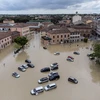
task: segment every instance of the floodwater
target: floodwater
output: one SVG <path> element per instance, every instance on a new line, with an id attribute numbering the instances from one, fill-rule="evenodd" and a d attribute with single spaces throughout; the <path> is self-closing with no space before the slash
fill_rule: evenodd
<path id="1" fill-rule="evenodd" d="M 25 50 L 14 56 L 13 53 L 14 48 L 11 46 L 7 48 L 4 50 L 0 51 L 0 100 L 100 100 L 100 66 L 89 60 L 87 56 L 86 57 L 87 53 L 91 53 L 92 51 L 91 52 L 88 48 L 87 50 L 86 47 L 91 47 L 91 42 L 87 43 L 76 43 L 69 45 L 71 44 L 62 45 L 64 44 L 56 45 L 49 45 L 47 46 L 47 50 L 44 50 L 41 44 L 40 40 L 40 36 L 39 34 L 35 34 L 33 38 L 32 38 L 30 42 L 30 46 L 25 49 Z M 57 70 L 60 75 L 61 78 L 59 80 L 46 83 L 38 85 L 37 80 L 43 77 L 48 76 L 48 72 L 46 73 L 42 73 L 41 74 L 40 69 L 49 65 L 54 62 L 58 62 L 59 66 L 59 69 Z M 53 83 L 54 82 L 57 84 L 57 88 L 53 90 L 39 94 L 38 96 L 33 96 L 30 94 L 30 90 L 38 86 L 45 86 L 48 84 Z M 26 58 L 30 59 L 35 66 L 36 67 L 32 69 L 32 68 L 27 69 L 26 72 L 24 72 L 18 71 L 18 66 L 19 66 L 25 63 L 24 61 Z M 67 81 L 67 80 L 69 76 L 72 76 L 76 78 L 79 82 L 78 84 L 73 84 Z M 12 72 L 16 72 L 15 71 L 19 73 L 21 77 L 17 79 L 11 76 Z M 74 62 L 70 62 L 66 61 L 67 56 L 72 56 L 76 59 L 75 60 Z M 74 56 L 73 51 L 77 51 L 80 52 L 80 55 L 75 55 Z M 53 53 L 57 51 L 61 52 L 60 53 L 60 55 L 56 56 Z M 78 44 L 79 46 L 76 45 Z M 5 62 L 5 66 L 4 64 Z"/>

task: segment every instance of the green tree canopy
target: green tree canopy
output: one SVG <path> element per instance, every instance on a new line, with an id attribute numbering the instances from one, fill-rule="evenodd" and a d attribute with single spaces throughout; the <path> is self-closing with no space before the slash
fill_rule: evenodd
<path id="1" fill-rule="evenodd" d="M 100 58 L 100 44 L 99 43 L 95 43 L 97 44 L 94 44 L 93 49 L 94 47 L 94 51 L 95 57 Z"/>
<path id="2" fill-rule="evenodd" d="M 24 37 L 17 37 L 14 41 L 14 42 L 23 47 L 25 46 L 28 41 L 28 39 L 27 38 L 23 36 Z"/>

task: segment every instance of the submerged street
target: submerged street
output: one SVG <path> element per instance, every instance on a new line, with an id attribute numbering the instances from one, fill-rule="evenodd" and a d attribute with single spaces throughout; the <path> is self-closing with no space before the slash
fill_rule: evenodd
<path id="1" fill-rule="evenodd" d="M 44 47 L 41 43 L 39 34 L 34 34 L 34 35 L 30 41 L 30 46 L 28 47 L 23 51 L 18 54 L 14 55 L 13 53 L 14 49 L 12 45 L 11 46 L 6 48 L 0 52 L 0 96 L 1 100 L 41 100 L 41 98 L 44 100 L 52 100 L 50 99 L 57 100 L 100 100 L 100 65 L 98 65 L 93 61 L 89 60 L 87 56 L 87 54 L 93 52 L 89 50 L 91 49 L 86 49 L 86 46 L 90 48 L 92 43 L 90 42 L 86 43 L 80 42 L 82 43 L 65 44 L 52 45 L 48 45 L 46 50 L 42 48 Z M 43 73 L 40 72 L 40 69 L 46 67 L 50 67 L 50 64 L 56 62 L 59 64 L 59 69 L 55 71 L 58 72 L 60 76 L 60 79 L 51 82 L 40 84 L 37 82 L 40 78 L 48 76 L 49 72 Z M 57 88 L 53 90 L 42 93 L 37 96 L 32 95 L 30 94 L 30 90 L 39 86 L 43 86 L 43 87 L 51 83 L 55 83 L 57 84 Z M 35 68 L 28 68 L 25 73 L 18 70 L 18 67 L 25 63 L 25 59 L 30 59 L 35 66 Z M 70 77 L 71 76 L 75 77 L 78 81 L 78 84 L 75 84 L 68 82 L 68 77 Z M 17 78 L 12 77 L 12 72 L 17 72 L 20 74 L 20 78 L 16 79 Z M 74 62 L 69 62 L 66 60 L 67 56 L 71 56 L 75 58 Z M 79 55 L 74 55 L 73 52 L 77 51 L 81 54 Z M 54 55 L 54 52 L 60 52 L 60 55 Z"/>

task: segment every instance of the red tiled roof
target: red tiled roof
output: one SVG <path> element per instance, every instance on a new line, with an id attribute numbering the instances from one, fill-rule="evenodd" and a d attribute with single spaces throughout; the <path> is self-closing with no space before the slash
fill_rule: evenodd
<path id="1" fill-rule="evenodd" d="M 11 36 L 11 32 L 0 32 L 0 40 L 5 38 Z"/>

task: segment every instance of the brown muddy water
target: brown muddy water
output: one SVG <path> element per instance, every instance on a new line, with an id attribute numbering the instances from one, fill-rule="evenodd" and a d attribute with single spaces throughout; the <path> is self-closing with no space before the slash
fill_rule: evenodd
<path id="1" fill-rule="evenodd" d="M 49 45 L 47 46 L 47 50 L 44 50 L 40 42 L 40 36 L 39 34 L 35 34 L 34 38 L 30 41 L 30 47 L 29 47 L 15 56 L 14 58 L 13 53 L 13 46 L 11 46 L 0 52 L 0 100 L 52 100 L 50 99 L 55 100 L 100 100 L 100 66 L 95 64 L 95 62 L 90 61 L 86 55 L 91 52 L 93 52 L 88 49 L 85 48 L 87 47 L 91 47 L 91 42 L 87 43 L 88 44 L 82 43 L 75 43 L 70 46 L 69 44 L 63 45 L 64 44 L 58 45 Z M 54 62 L 58 62 L 59 65 L 59 69 L 57 70 L 60 75 L 61 78 L 59 80 L 50 82 L 39 85 L 37 82 L 38 80 L 39 79 L 43 77 L 48 76 L 49 73 L 42 73 L 41 74 L 40 69 L 49 65 Z M 39 94 L 38 96 L 33 96 L 30 94 L 30 90 L 38 86 L 46 86 L 47 84 L 54 83 L 54 82 L 57 84 L 57 88 L 53 90 Z M 23 61 L 27 58 L 30 59 L 35 66 L 35 68 L 29 68 L 24 72 L 18 71 L 18 67 L 26 62 Z M 76 78 L 79 82 L 78 84 L 73 84 L 67 81 L 67 80 L 69 76 L 72 76 Z M 12 72 L 16 72 L 15 71 L 19 73 L 21 77 L 17 79 L 11 76 Z M 72 56 L 76 59 L 75 60 L 74 62 L 70 62 L 66 61 L 67 56 Z M 61 52 L 59 56 L 55 56 L 53 53 L 57 51 Z M 77 51 L 80 52 L 80 55 L 75 55 L 74 56 L 73 51 Z M 5 66 L 3 65 L 5 62 Z M 78 44 L 79 46 L 76 45 Z"/>

